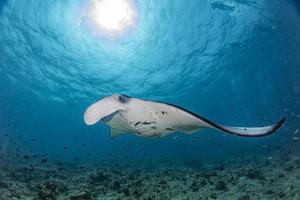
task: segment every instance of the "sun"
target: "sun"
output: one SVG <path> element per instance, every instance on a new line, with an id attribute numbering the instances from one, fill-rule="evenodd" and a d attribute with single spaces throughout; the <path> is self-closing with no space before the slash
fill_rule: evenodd
<path id="1" fill-rule="evenodd" d="M 90 5 L 89 12 L 89 16 L 92 22 L 99 28 L 103 31 L 107 33 L 119 33 L 126 29 L 127 28 L 134 25 L 135 18 L 136 14 L 136 12 L 130 0 L 92 0 Z"/>

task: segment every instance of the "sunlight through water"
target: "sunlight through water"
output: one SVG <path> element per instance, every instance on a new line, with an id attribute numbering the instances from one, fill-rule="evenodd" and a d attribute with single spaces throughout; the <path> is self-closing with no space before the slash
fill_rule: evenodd
<path id="1" fill-rule="evenodd" d="M 133 27 L 135 23 L 134 21 L 136 16 L 136 12 L 134 7 L 129 0 L 91 0 L 88 10 L 88 16 L 92 23 L 101 31 L 108 35 L 113 36 L 121 33 L 127 28 Z"/>

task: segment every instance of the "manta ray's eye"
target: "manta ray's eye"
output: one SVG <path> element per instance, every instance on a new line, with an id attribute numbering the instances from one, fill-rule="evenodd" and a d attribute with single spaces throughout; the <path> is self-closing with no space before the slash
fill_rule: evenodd
<path id="1" fill-rule="evenodd" d="M 118 98 L 118 100 L 122 103 L 127 103 L 130 99 L 130 97 L 122 95 L 121 94 Z"/>

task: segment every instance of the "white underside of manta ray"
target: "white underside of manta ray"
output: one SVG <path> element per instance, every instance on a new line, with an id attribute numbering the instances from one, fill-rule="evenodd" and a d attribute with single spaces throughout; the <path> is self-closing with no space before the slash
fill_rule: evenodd
<path id="1" fill-rule="evenodd" d="M 285 121 L 285 118 L 281 119 L 278 123 L 272 125 L 261 127 L 233 127 L 220 125 L 191 112 L 177 106 L 171 104 L 128 97 L 124 95 L 116 94 L 102 98 L 87 108 L 84 114 L 84 120 L 87 125 L 92 125 L 100 121 L 110 126 L 111 128 L 111 136 L 113 137 L 129 133 L 146 137 L 161 137 L 176 132 L 182 132 L 187 134 L 191 134 L 205 128 L 210 128 L 234 135 L 248 137 L 257 137 L 269 135 L 273 133 L 280 128 Z"/>

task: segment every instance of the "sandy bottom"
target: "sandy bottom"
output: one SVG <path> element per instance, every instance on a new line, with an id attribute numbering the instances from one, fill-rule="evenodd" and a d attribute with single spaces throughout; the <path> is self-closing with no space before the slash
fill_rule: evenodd
<path id="1" fill-rule="evenodd" d="M 172 166 L 155 168 L 141 168 L 139 169 L 127 167 L 101 168 L 83 167 L 73 168 L 64 166 L 48 167 L 41 168 L 29 166 L 16 167 L 0 166 L 0 199 L 7 200 L 14 199 L 57 200 L 64 199 L 71 200 L 114 199 L 141 199 L 150 200 L 157 199 L 161 200 L 168 199 L 189 199 L 206 200 L 211 199 L 232 200 L 283 199 L 300 200 L 300 158 L 291 158 L 286 160 L 268 160 L 254 164 L 248 164 L 241 167 L 226 167 L 221 165 L 213 168 L 198 168 L 176 167 Z"/>

